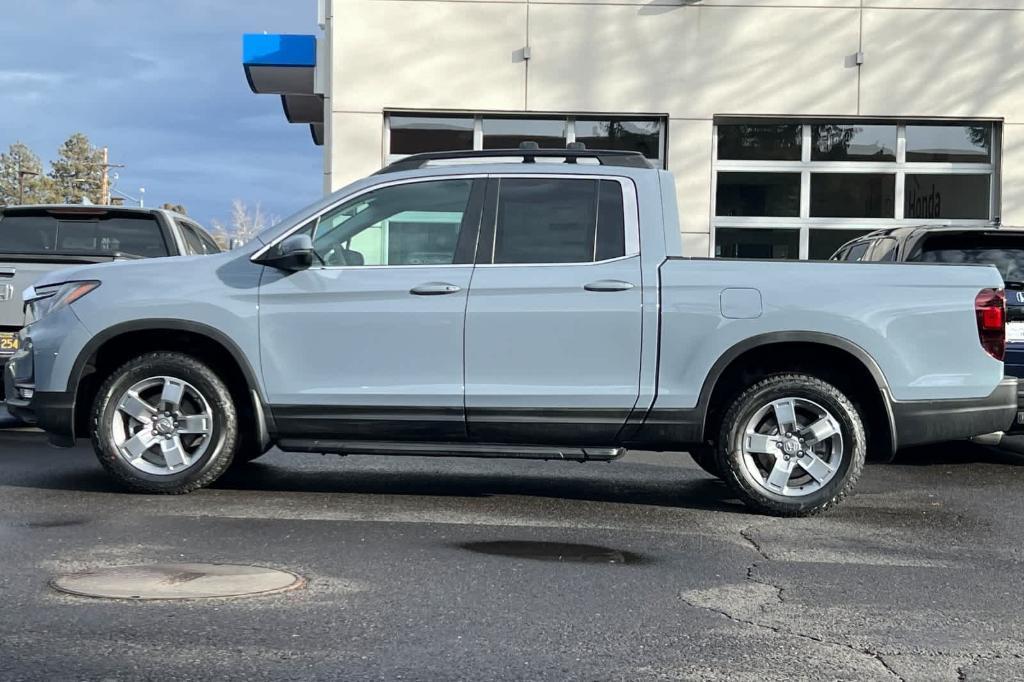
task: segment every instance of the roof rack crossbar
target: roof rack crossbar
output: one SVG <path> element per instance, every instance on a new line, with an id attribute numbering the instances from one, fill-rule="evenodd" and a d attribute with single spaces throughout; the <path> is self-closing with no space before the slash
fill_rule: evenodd
<path id="1" fill-rule="evenodd" d="M 431 152 L 412 155 L 389 164 L 375 174 L 381 174 L 418 169 L 422 168 L 432 161 L 518 157 L 523 159 L 522 163 L 535 163 L 537 158 L 563 158 L 565 163 L 575 164 L 581 158 L 597 160 L 600 165 L 611 166 L 652 169 L 652 165 L 640 152 L 616 150 L 590 150 L 575 148 L 560 149 L 556 148 L 539 149 L 525 146 L 517 149 L 501 149 Z"/>

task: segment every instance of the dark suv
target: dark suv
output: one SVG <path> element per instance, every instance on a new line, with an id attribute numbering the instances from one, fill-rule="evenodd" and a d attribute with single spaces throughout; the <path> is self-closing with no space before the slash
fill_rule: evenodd
<path id="1" fill-rule="evenodd" d="M 973 227 L 918 226 L 881 229 L 867 234 L 848 242 L 837 250 L 831 259 L 840 261 L 911 262 L 964 264 L 991 264 L 997 267 L 1005 282 L 1007 311 L 1005 369 L 1008 375 L 1024 377 L 1024 229 L 1009 227 Z M 1024 431 L 1024 395 L 1019 395 L 1020 406 L 1014 431 Z"/>

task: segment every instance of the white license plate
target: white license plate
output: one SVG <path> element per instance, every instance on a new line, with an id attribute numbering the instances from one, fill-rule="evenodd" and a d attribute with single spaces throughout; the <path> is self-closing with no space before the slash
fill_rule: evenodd
<path id="1" fill-rule="evenodd" d="M 1019 342 L 1024 341 L 1024 322 L 1017 321 L 1015 322 L 1008 322 L 1006 326 L 1006 340 L 1009 342 Z"/>

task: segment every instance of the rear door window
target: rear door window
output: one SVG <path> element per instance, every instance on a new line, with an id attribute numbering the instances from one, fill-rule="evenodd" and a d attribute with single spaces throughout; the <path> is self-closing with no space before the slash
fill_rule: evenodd
<path id="1" fill-rule="evenodd" d="M 881 238 L 876 241 L 871 252 L 870 260 L 880 262 L 891 262 L 896 260 L 898 245 L 898 240 L 891 238 Z"/>
<path id="2" fill-rule="evenodd" d="M 618 181 L 590 179 L 516 178 L 501 178 L 499 182 L 494 240 L 490 262 L 498 264 L 582 263 L 606 260 L 626 255 L 624 211 L 622 189 Z"/>
<path id="3" fill-rule="evenodd" d="M 0 216 L 0 252 L 15 254 L 37 255 L 158 257 L 170 255 L 162 229 L 154 216 L 124 216 L 113 213 L 103 213 L 96 215 L 41 212 Z"/>
<path id="4" fill-rule="evenodd" d="M 836 260 L 849 261 L 859 261 L 864 260 L 868 250 L 872 243 L 871 241 L 862 241 L 843 248 L 837 256 Z"/>

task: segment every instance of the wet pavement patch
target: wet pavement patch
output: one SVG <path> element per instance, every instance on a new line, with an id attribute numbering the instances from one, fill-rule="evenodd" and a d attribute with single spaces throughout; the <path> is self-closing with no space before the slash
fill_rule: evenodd
<path id="1" fill-rule="evenodd" d="M 55 589 L 72 595 L 111 599 L 160 600 L 202 599 L 263 595 L 300 588 L 305 582 L 300 576 L 287 571 L 255 566 L 220 564 L 171 563 L 114 567 L 58 576 L 49 583 Z"/>
<path id="2" fill-rule="evenodd" d="M 463 549 L 482 554 L 544 561 L 597 564 L 634 564 L 647 563 L 648 559 L 636 553 L 597 545 L 531 541 L 486 541 L 464 543 L 457 546 Z"/>
<path id="3" fill-rule="evenodd" d="M 26 521 L 10 522 L 0 521 L 0 527 L 17 528 L 58 528 L 78 526 L 87 523 L 87 519 L 79 519 L 53 519 L 34 521 Z"/>

